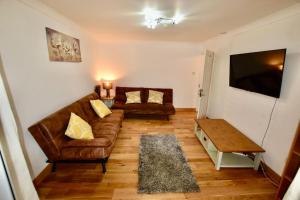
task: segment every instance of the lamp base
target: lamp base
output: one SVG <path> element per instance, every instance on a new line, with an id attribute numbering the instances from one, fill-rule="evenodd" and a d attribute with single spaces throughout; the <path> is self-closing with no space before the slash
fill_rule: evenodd
<path id="1" fill-rule="evenodd" d="M 106 89 L 106 97 L 109 98 L 110 96 L 110 89 Z"/>

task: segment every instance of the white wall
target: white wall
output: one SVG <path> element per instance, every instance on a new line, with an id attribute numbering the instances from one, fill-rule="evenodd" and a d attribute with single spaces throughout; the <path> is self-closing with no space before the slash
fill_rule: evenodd
<path id="1" fill-rule="evenodd" d="M 224 118 L 238 128 L 258 144 L 261 144 L 263 136 L 266 130 L 270 114 L 275 101 L 274 98 L 229 87 L 229 55 L 233 54 L 267 50 L 283 48 L 287 48 L 286 64 L 285 66 L 281 92 L 281 96 L 276 104 L 271 123 L 263 147 L 266 151 L 264 158 L 268 165 L 279 174 L 282 172 L 288 153 L 293 138 L 300 118 L 300 53 L 300 28 L 299 24 L 300 18 L 300 5 L 298 4 L 275 14 L 222 36 L 205 41 L 204 46 L 209 49 L 215 51 L 215 61 L 213 73 L 208 114 L 212 118 Z"/>
<path id="2" fill-rule="evenodd" d="M 196 96 L 196 92 L 198 81 L 198 74 L 200 70 L 202 47 L 200 44 L 168 42 L 155 42 L 139 42 L 99 43 L 94 52 L 96 60 L 94 60 L 93 69 L 91 72 L 95 79 L 111 79 L 115 80 L 114 85 L 122 86 L 145 87 L 173 88 L 174 100 L 174 104 L 176 108 L 184 107 L 186 108 L 195 107 Z"/>
<path id="3" fill-rule="evenodd" d="M 29 157 L 32 170 L 32 177 L 36 177 L 45 166 L 45 156 L 31 135 L 27 130 L 29 126 L 60 108 L 93 91 L 94 81 L 89 74 L 90 68 L 90 57 L 89 46 L 90 42 L 88 36 L 77 26 L 71 22 L 35 1 L 26 2 L 13 0 L 0 0 L 0 51 L 4 68 L 14 100 L 15 105 L 24 135 L 25 146 Z M 79 63 L 61 62 L 49 62 L 46 38 L 45 27 L 50 27 L 54 29 L 80 39 L 81 51 L 83 61 Z"/>

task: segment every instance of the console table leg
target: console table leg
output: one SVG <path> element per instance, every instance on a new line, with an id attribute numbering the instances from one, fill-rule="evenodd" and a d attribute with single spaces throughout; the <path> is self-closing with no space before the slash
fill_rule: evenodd
<path id="1" fill-rule="evenodd" d="M 257 170 L 258 170 L 260 164 L 261 158 L 261 153 L 256 153 L 254 160 L 254 169 Z"/>
<path id="2" fill-rule="evenodd" d="M 198 125 L 199 124 L 195 123 L 194 128 L 194 132 L 196 133 L 198 129 Z"/>
<path id="3" fill-rule="evenodd" d="M 216 170 L 220 170 L 221 164 L 223 153 L 223 152 L 218 151 L 217 153 L 216 166 L 215 164 Z"/>

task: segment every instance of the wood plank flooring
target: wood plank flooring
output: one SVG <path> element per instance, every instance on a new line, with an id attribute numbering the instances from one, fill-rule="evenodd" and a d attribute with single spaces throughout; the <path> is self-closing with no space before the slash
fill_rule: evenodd
<path id="1" fill-rule="evenodd" d="M 262 174 L 251 169 L 223 169 L 216 171 L 211 161 L 194 134 L 193 130 L 195 113 L 191 111 L 180 111 L 170 118 L 170 121 L 162 120 L 130 119 L 125 119 L 123 123 L 123 127 L 119 135 L 114 149 L 107 164 L 107 171 L 105 175 L 101 175 L 101 164 L 58 164 L 57 171 L 47 176 L 37 189 L 41 199 L 90 199 L 137 200 L 141 199 L 146 200 L 168 199 L 213 200 L 261 200 L 274 199 L 276 189 Z M 175 133 L 180 143 L 200 187 L 200 193 L 177 193 L 155 194 L 137 194 L 138 172 L 138 157 L 139 139 L 142 134 L 158 134 L 161 133 Z"/>

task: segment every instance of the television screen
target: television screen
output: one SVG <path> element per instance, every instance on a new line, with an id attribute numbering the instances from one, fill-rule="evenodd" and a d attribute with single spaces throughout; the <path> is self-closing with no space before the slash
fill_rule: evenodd
<path id="1" fill-rule="evenodd" d="M 267 51 L 248 53 L 242 54 L 230 55 L 230 81 L 229 86 L 233 87 L 274 97 L 279 98 L 280 94 L 283 73 L 286 51 L 286 49 L 280 49 L 276 50 Z"/>

